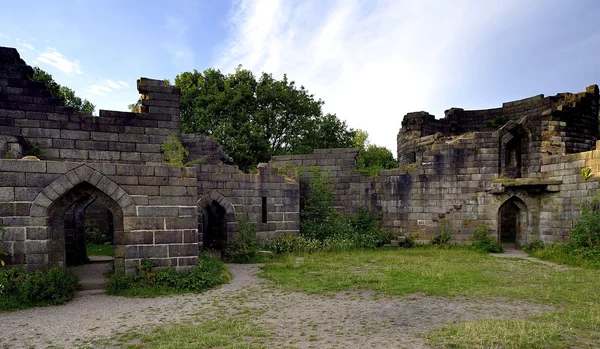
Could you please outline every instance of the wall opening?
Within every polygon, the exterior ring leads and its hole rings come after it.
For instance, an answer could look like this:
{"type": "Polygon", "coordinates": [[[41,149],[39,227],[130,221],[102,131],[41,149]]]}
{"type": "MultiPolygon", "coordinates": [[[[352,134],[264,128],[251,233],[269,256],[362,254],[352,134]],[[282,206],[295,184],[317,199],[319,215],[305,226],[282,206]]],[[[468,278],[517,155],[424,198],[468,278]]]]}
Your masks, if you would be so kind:
{"type": "Polygon", "coordinates": [[[262,197],[262,223],[267,223],[268,219],[267,218],[267,197],[262,197]]]}
{"type": "Polygon", "coordinates": [[[529,150],[529,138],[526,131],[519,124],[513,128],[501,138],[500,144],[499,173],[505,177],[510,178],[521,178],[527,176],[527,168],[529,164],[528,160],[529,150]]]}
{"type": "Polygon", "coordinates": [[[513,197],[507,201],[499,208],[498,215],[498,239],[500,243],[502,243],[505,248],[520,248],[519,243],[523,238],[523,230],[527,224],[527,214],[525,204],[520,199],[513,197]]]}
{"type": "Polygon", "coordinates": [[[203,233],[203,247],[210,249],[215,249],[219,250],[224,248],[227,240],[227,231],[226,210],[216,201],[212,199],[211,203],[204,208],[202,229],[203,233]]]}
{"type": "Polygon", "coordinates": [[[124,249],[115,248],[121,244],[123,228],[123,214],[121,208],[114,200],[92,185],[84,182],[76,186],[54,202],[48,209],[50,237],[50,254],[49,261],[51,265],[73,266],[83,264],[89,261],[87,251],[86,237],[90,241],[90,236],[94,230],[92,222],[100,220],[104,221],[109,220],[106,224],[111,230],[103,232],[104,238],[95,238],[98,245],[108,243],[114,247],[105,249],[114,251],[115,264],[119,266],[123,265],[124,249]]]}

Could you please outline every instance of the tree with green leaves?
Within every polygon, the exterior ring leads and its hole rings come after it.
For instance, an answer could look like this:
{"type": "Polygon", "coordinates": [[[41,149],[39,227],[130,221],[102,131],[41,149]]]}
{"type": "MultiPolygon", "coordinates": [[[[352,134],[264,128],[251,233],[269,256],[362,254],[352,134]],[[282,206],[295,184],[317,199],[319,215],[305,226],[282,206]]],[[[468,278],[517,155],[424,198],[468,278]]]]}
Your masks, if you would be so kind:
{"type": "Polygon", "coordinates": [[[61,105],[74,108],[77,111],[84,114],[92,115],[95,109],[95,105],[94,105],[86,99],[82,99],[76,96],[74,90],[59,84],[53,79],[52,75],[38,67],[33,67],[34,72],[31,78],[32,80],[45,83],[47,88],[53,97],[61,101],[61,105]]]}
{"type": "Polygon", "coordinates": [[[303,86],[299,87],[285,75],[279,80],[264,72],[257,78],[251,71],[238,67],[235,72],[227,75],[215,69],[208,69],[203,72],[184,72],[176,77],[175,84],[181,91],[181,116],[183,132],[204,134],[216,140],[243,170],[247,170],[262,162],[268,161],[273,155],[309,153],[318,148],[332,148],[351,147],[355,132],[333,114],[323,114],[322,107],[323,101],[314,97],[303,86]]]}
{"type": "Polygon", "coordinates": [[[359,148],[359,154],[357,160],[357,166],[359,171],[374,175],[380,170],[396,168],[398,165],[391,151],[383,146],[379,146],[369,143],[368,138],[368,133],[363,130],[357,130],[353,142],[355,147],[359,148]]]}

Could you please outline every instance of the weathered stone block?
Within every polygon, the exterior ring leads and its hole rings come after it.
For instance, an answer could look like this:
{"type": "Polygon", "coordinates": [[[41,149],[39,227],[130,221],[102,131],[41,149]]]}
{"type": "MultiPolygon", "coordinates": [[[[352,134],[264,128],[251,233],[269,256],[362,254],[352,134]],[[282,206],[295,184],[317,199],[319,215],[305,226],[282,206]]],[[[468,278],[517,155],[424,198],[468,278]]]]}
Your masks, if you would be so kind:
{"type": "Polygon", "coordinates": [[[178,216],[179,211],[178,207],[170,206],[141,206],[137,207],[139,217],[174,217],[178,216]]]}
{"type": "Polygon", "coordinates": [[[194,243],[190,244],[170,244],[169,247],[169,257],[192,256],[196,256],[198,253],[198,244],[192,244],[194,243]]]}
{"type": "Polygon", "coordinates": [[[184,242],[183,239],[183,232],[180,230],[163,230],[159,231],[155,231],[154,235],[156,244],[169,244],[180,243],[184,242]]]}

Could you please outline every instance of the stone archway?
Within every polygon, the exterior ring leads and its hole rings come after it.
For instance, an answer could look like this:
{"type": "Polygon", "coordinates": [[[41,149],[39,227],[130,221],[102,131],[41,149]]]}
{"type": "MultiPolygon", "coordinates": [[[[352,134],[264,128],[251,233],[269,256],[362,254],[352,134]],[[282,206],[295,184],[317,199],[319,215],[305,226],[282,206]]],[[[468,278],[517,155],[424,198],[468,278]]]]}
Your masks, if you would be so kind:
{"type": "Polygon", "coordinates": [[[501,205],[498,210],[498,241],[503,244],[506,248],[518,248],[527,240],[526,231],[529,226],[527,204],[516,196],[512,196],[501,205]]]}
{"type": "Polygon", "coordinates": [[[212,191],[202,197],[198,202],[198,229],[199,237],[198,241],[201,241],[204,248],[221,250],[225,245],[230,238],[230,235],[236,231],[237,227],[235,219],[235,210],[233,206],[223,195],[216,191],[212,191]]]}
{"type": "Polygon", "coordinates": [[[530,159],[529,148],[531,138],[531,134],[524,124],[524,120],[518,123],[511,122],[502,127],[498,132],[499,144],[498,173],[508,178],[518,178],[527,177],[530,159]]]}
{"type": "MultiPolygon", "coordinates": [[[[48,239],[48,263],[50,267],[59,265],[66,266],[67,262],[66,254],[67,250],[65,243],[65,215],[69,209],[73,209],[73,213],[85,211],[86,205],[94,201],[100,202],[104,206],[109,209],[113,217],[113,223],[115,252],[114,263],[115,269],[125,269],[124,229],[123,216],[136,216],[133,199],[118,185],[110,179],[99,172],[85,165],[82,165],[68,172],[54,181],[40,192],[33,201],[30,210],[30,216],[45,218],[48,223],[47,235],[48,239]]],[[[76,240],[74,244],[74,249],[81,249],[76,240]]],[[[74,230],[78,229],[75,225],[74,230]]]]}
{"type": "Polygon", "coordinates": [[[115,253],[115,265],[124,264],[124,249],[121,245],[123,240],[123,212],[119,205],[110,197],[89,183],[84,182],[69,190],[66,194],[55,200],[48,209],[48,224],[51,250],[49,261],[51,265],[63,265],[67,266],[81,264],[85,261],[86,256],[83,229],[82,214],[91,202],[98,201],[111,211],[113,218],[115,253]],[[69,225],[70,221],[74,223],[69,225]]]}

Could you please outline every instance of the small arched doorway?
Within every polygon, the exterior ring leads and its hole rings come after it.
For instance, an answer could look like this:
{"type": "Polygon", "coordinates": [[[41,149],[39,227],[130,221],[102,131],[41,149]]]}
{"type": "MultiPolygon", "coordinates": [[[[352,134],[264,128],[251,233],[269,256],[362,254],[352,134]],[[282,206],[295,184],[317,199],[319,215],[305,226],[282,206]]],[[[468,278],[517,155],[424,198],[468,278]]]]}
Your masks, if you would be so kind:
{"type": "Polygon", "coordinates": [[[524,240],[524,229],[527,225],[527,211],[525,203],[517,197],[513,196],[500,206],[498,213],[498,240],[505,248],[512,249],[520,247],[520,241],[524,240]]]}
{"type": "Polygon", "coordinates": [[[205,249],[218,250],[225,248],[230,234],[236,231],[237,226],[235,222],[235,213],[233,205],[222,195],[216,191],[211,191],[198,201],[198,229],[199,237],[198,241],[201,241],[205,249]]]}
{"type": "Polygon", "coordinates": [[[219,203],[213,200],[211,203],[204,208],[203,221],[202,223],[203,227],[203,247],[210,249],[223,249],[227,240],[227,230],[226,211],[219,203]]]}
{"type": "Polygon", "coordinates": [[[103,219],[111,219],[110,225],[112,229],[110,236],[106,236],[104,240],[111,243],[114,247],[115,264],[121,265],[122,263],[116,263],[117,259],[123,263],[124,249],[116,248],[121,242],[123,231],[123,214],[119,205],[110,197],[92,185],[86,182],[82,182],[71,189],[51,204],[48,210],[51,245],[50,265],[76,266],[88,262],[86,239],[86,234],[90,234],[90,218],[94,218],[94,214],[88,210],[92,204],[103,209],[103,219]]]}

